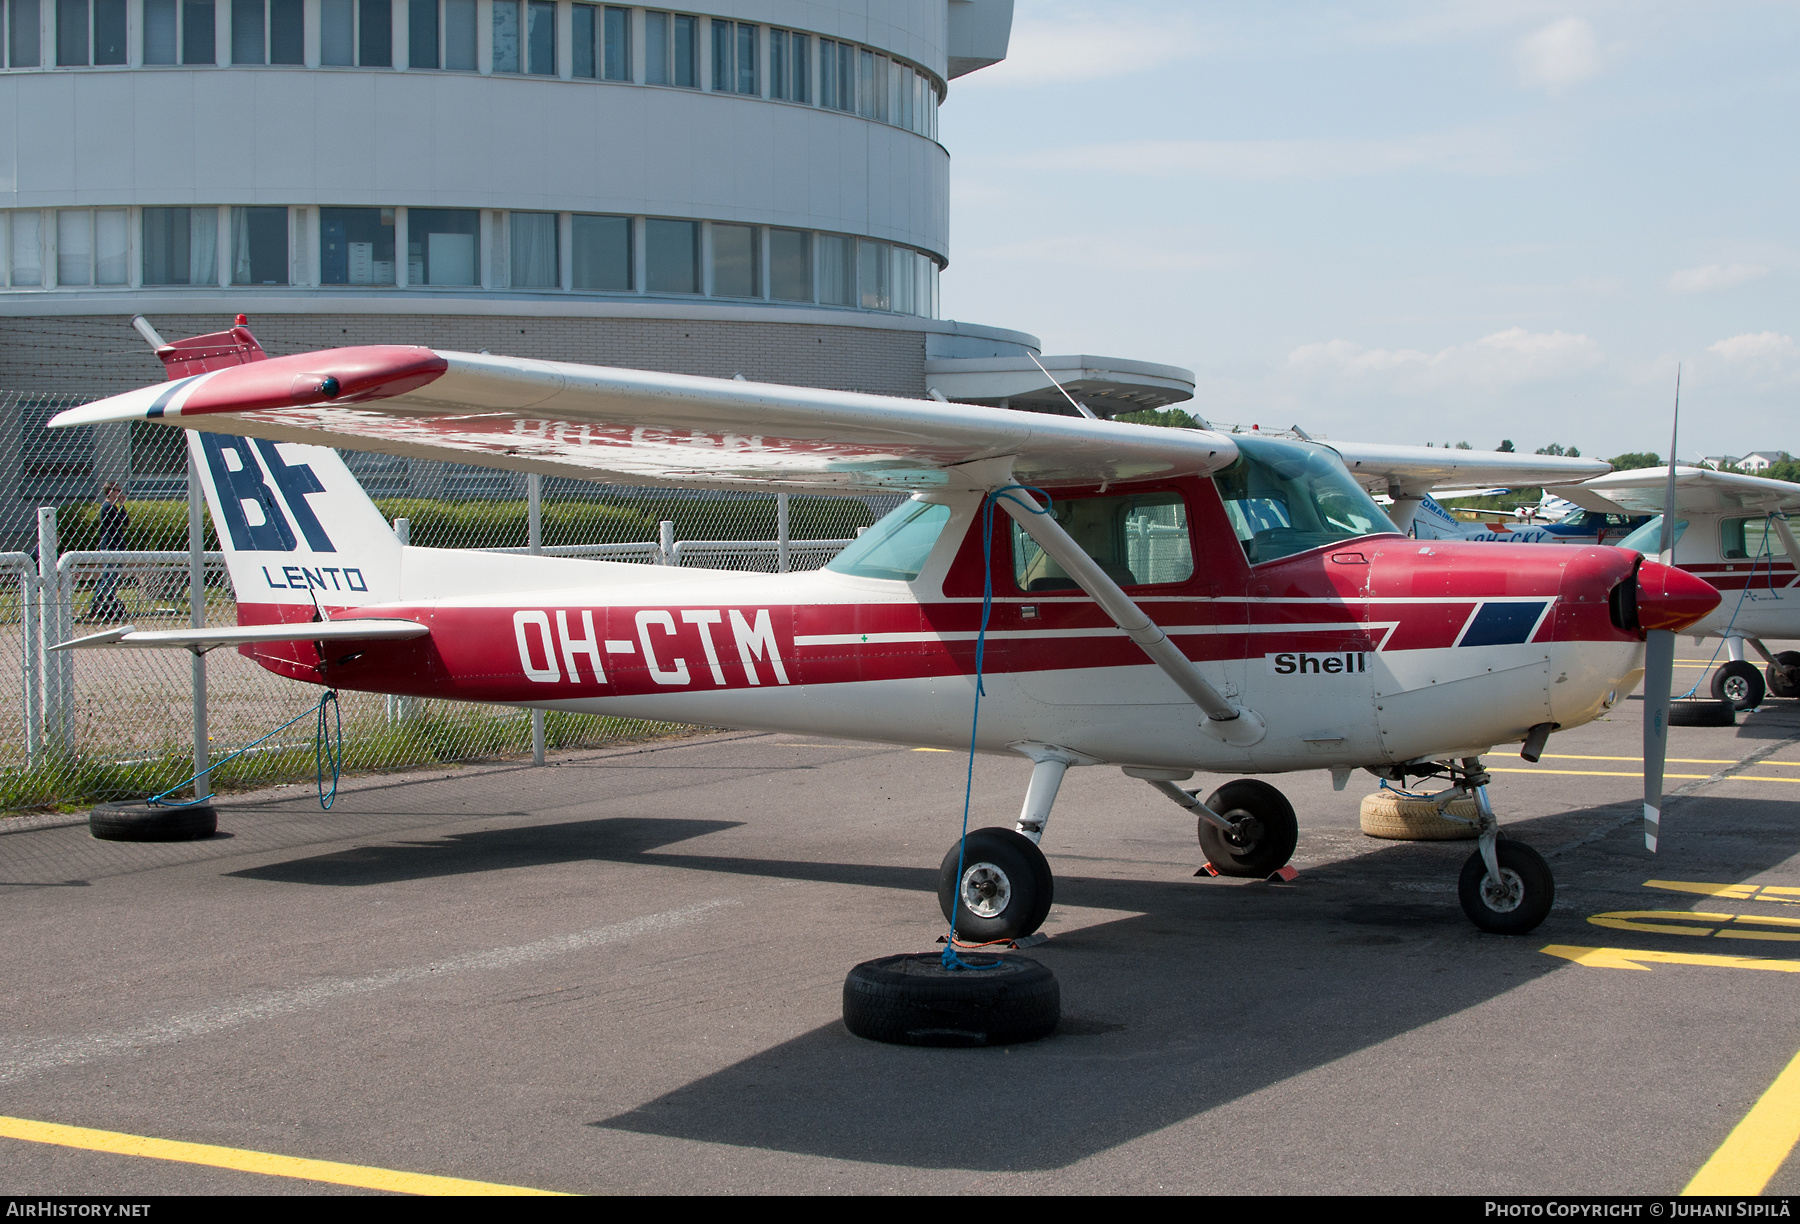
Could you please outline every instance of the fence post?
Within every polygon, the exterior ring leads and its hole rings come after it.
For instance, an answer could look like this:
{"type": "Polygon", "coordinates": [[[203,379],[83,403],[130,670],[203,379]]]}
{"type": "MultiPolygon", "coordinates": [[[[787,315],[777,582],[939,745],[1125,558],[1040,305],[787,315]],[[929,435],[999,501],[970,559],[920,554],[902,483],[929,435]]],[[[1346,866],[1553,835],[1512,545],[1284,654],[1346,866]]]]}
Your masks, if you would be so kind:
{"type": "Polygon", "coordinates": [[[777,496],[777,523],[778,533],[777,538],[778,572],[784,573],[789,572],[791,566],[790,543],[789,494],[780,492],[777,496]]]}
{"type": "Polygon", "coordinates": [[[674,523],[669,520],[664,520],[659,523],[659,544],[660,554],[658,564],[665,566],[671,566],[677,564],[674,536],[674,523]]]}
{"type": "Polygon", "coordinates": [[[40,764],[43,748],[42,737],[41,610],[40,605],[41,595],[37,575],[22,567],[19,573],[24,687],[24,720],[26,740],[27,768],[32,768],[40,764]]]}
{"type": "MultiPolygon", "coordinates": [[[[528,502],[528,554],[541,556],[542,550],[541,497],[541,475],[529,472],[527,480],[528,502]]],[[[545,710],[535,708],[531,713],[533,764],[537,766],[545,765],[546,737],[545,710]]]]}
{"type": "MultiPolygon", "coordinates": [[[[422,707],[421,699],[401,696],[389,695],[385,698],[386,720],[390,726],[411,718],[417,714],[422,707]]],[[[404,548],[410,544],[410,519],[398,516],[393,522],[393,530],[398,543],[404,548]]]]}
{"type": "Polygon", "coordinates": [[[63,640],[62,589],[59,572],[60,557],[56,507],[40,507],[38,511],[38,582],[40,605],[37,647],[42,679],[42,727],[52,746],[64,752],[70,748],[65,731],[65,706],[67,697],[62,680],[64,655],[51,655],[48,648],[63,640]]]}
{"type": "MultiPolygon", "coordinates": [[[[203,503],[198,471],[191,444],[187,449],[190,625],[196,629],[204,628],[207,614],[206,602],[203,503]]],[[[203,653],[197,650],[191,656],[191,681],[193,716],[193,766],[196,776],[194,785],[196,801],[212,795],[211,777],[204,773],[209,762],[206,661],[203,653]]]]}

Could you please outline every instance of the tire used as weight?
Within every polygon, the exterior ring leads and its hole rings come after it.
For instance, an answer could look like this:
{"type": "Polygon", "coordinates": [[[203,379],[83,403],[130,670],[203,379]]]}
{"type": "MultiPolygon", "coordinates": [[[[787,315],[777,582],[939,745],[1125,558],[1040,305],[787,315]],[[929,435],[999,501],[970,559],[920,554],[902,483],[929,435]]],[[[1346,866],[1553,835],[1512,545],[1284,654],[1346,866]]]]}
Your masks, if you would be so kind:
{"type": "Polygon", "coordinates": [[[1461,821],[1448,818],[1432,800],[1406,798],[1391,791],[1381,790],[1365,796],[1360,804],[1360,828],[1365,835],[1390,840],[1459,840],[1476,838],[1478,830],[1474,822],[1479,814],[1473,798],[1454,799],[1446,806],[1450,815],[1464,817],[1461,821]]]}
{"type": "Polygon", "coordinates": [[[217,814],[213,804],[205,803],[185,806],[153,807],[142,802],[100,803],[91,812],[89,818],[90,835],[96,839],[118,841],[172,841],[197,839],[212,836],[217,830],[217,814]]]}
{"type": "Polygon", "coordinates": [[[1667,725],[1685,727],[1719,727],[1734,726],[1736,722],[1736,710],[1728,700],[1675,700],[1670,703],[1667,725]]]}
{"type": "Polygon", "coordinates": [[[963,962],[980,968],[946,970],[938,953],[889,956],[857,965],[845,979],[842,1008],[845,1025],[855,1036],[891,1044],[936,1047],[968,1047],[1000,1045],[1037,1040],[1052,1034],[1060,1019],[1060,989],[1052,972],[1037,961],[1018,955],[961,954],[963,962]]]}

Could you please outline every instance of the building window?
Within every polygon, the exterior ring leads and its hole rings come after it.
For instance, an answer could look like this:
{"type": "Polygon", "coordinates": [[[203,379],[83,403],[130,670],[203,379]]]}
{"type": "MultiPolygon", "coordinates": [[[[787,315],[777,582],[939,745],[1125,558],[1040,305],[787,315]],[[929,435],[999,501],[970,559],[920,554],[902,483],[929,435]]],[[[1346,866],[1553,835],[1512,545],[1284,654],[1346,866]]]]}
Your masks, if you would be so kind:
{"type": "MultiPolygon", "coordinates": [[[[57,211],[57,281],[60,286],[123,285],[127,283],[128,219],[125,209],[66,209],[57,211]]],[[[41,263],[34,262],[37,283],[41,283],[41,263]]]]}
{"type": "Polygon", "coordinates": [[[627,217],[576,214],[572,218],[573,289],[629,293],[633,288],[633,251],[632,220],[627,217]]]}
{"type": "Polygon", "coordinates": [[[10,284],[14,287],[41,287],[43,283],[41,228],[41,213],[36,210],[19,210],[11,213],[9,218],[10,284]]]}
{"type": "Polygon", "coordinates": [[[409,0],[408,66],[413,69],[475,71],[477,67],[476,36],[476,0],[409,0]]]}
{"type": "Polygon", "coordinates": [[[841,236],[820,234],[816,240],[818,271],[818,300],[823,304],[849,307],[856,304],[856,269],[852,249],[853,239],[841,236]]]}
{"type": "Polygon", "coordinates": [[[698,18],[693,16],[653,11],[646,13],[646,73],[648,83],[693,88],[698,87],[698,18]]]}
{"type": "Polygon", "coordinates": [[[145,285],[217,285],[217,208],[146,208],[142,210],[142,280],[145,285]]]}
{"type": "Polygon", "coordinates": [[[576,3],[571,5],[572,76],[581,79],[595,79],[601,58],[601,23],[596,20],[597,9],[595,5],[576,3]]]}
{"type": "Polygon", "coordinates": [[[393,208],[321,208],[320,213],[321,245],[321,283],[329,285],[395,285],[395,213],[393,208]]]}
{"type": "Polygon", "coordinates": [[[787,229],[770,229],[769,237],[770,297],[778,300],[811,302],[814,292],[810,252],[810,236],[807,232],[787,229]]]}
{"type": "Polygon", "coordinates": [[[492,5],[492,46],[491,57],[492,71],[496,73],[516,73],[521,72],[519,0],[496,0],[492,5]]]}
{"type": "Polygon", "coordinates": [[[527,6],[527,70],[530,74],[554,76],[558,75],[555,33],[557,7],[553,0],[530,0],[527,6]]]}
{"type": "Polygon", "coordinates": [[[650,293],[694,294],[700,292],[698,250],[699,224],[693,221],[650,219],[646,222],[647,256],[647,288],[650,293]]]}
{"type": "Polygon", "coordinates": [[[437,286],[473,286],[479,284],[479,214],[477,210],[415,209],[408,211],[408,283],[437,286]]]}
{"type": "Polygon", "coordinates": [[[231,213],[232,285],[286,285],[289,281],[289,247],[288,210],[284,207],[233,207],[231,213]]]}
{"type": "Polygon", "coordinates": [[[232,0],[231,57],[233,65],[280,64],[300,64],[304,62],[303,19],[303,0],[232,0]]]}
{"type": "Polygon", "coordinates": [[[516,288],[558,288],[560,284],[560,263],[558,239],[558,215],[554,213],[513,211],[509,215],[511,285],[516,288]]]}
{"type": "Polygon", "coordinates": [[[392,67],[392,0],[321,0],[321,62],[329,66],[392,67]]]}
{"type": "Polygon", "coordinates": [[[711,227],[711,252],[712,294],[716,296],[746,298],[761,297],[758,252],[758,231],[753,226],[714,223],[711,227]]]}
{"type": "Polygon", "coordinates": [[[857,274],[860,304],[863,309],[884,311],[891,310],[891,294],[889,248],[883,243],[860,241],[858,245],[857,274]]]}
{"type": "Polygon", "coordinates": [[[412,69],[436,69],[440,67],[439,0],[408,0],[408,67],[412,69]]]}
{"type": "Polygon", "coordinates": [[[857,86],[857,48],[850,44],[820,38],[819,42],[820,60],[820,106],[853,113],[857,110],[856,94],[857,86]]]}
{"type": "Polygon", "coordinates": [[[126,0],[56,0],[56,61],[59,66],[109,65],[126,63],[126,0]]]}
{"type": "Polygon", "coordinates": [[[41,54],[41,0],[7,0],[7,37],[8,45],[7,64],[11,67],[39,67],[41,54]]]}
{"type": "Polygon", "coordinates": [[[757,25],[712,19],[711,24],[713,47],[712,89],[716,91],[759,96],[757,25]]]}
{"type": "Polygon", "coordinates": [[[604,79],[616,81],[632,81],[630,19],[631,13],[627,7],[609,6],[604,9],[604,79]]]}
{"type": "Polygon", "coordinates": [[[143,0],[143,63],[152,65],[195,64],[215,64],[215,9],[212,0],[143,0]]]}
{"type": "Polygon", "coordinates": [[[771,98],[803,103],[810,102],[810,37],[805,34],[775,29],[769,32],[769,94],[771,98]]]}

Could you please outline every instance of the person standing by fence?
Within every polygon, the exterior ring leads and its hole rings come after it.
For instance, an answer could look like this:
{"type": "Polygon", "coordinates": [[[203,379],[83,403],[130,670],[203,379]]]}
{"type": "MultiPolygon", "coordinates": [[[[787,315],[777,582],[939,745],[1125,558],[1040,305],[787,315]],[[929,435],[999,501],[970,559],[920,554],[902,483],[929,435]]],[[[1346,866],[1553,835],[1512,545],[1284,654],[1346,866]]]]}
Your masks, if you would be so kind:
{"type": "MultiPolygon", "coordinates": [[[[100,510],[98,548],[102,551],[123,551],[126,547],[126,536],[130,523],[122,486],[116,482],[107,482],[103,487],[103,498],[100,510]]],[[[127,609],[117,593],[121,572],[116,568],[103,569],[90,604],[87,621],[124,621],[128,615],[127,609]]]]}

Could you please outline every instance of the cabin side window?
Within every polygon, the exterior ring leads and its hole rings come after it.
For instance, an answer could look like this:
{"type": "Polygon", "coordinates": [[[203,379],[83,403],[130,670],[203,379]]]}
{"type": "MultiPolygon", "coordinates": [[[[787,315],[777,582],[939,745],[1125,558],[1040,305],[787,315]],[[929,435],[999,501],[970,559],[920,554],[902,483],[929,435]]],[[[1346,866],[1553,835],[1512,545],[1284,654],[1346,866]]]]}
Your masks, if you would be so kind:
{"type": "Polygon", "coordinates": [[[1721,554],[1724,560],[1753,560],[1761,558],[1786,558],[1786,550],[1778,532],[1774,530],[1768,517],[1759,516],[1752,518],[1734,518],[1721,520],[1721,554]]]}
{"type": "MultiPolygon", "coordinates": [[[[1164,491],[1132,495],[1055,499],[1052,512],[1057,522],[1120,587],[1184,583],[1195,572],[1186,504],[1178,492],[1164,491]]],[[[1078,589],[1076,582],[1015,523],[1010,523],[1015,580],[1020,591],[1031,592],[1078,589]]]]}

